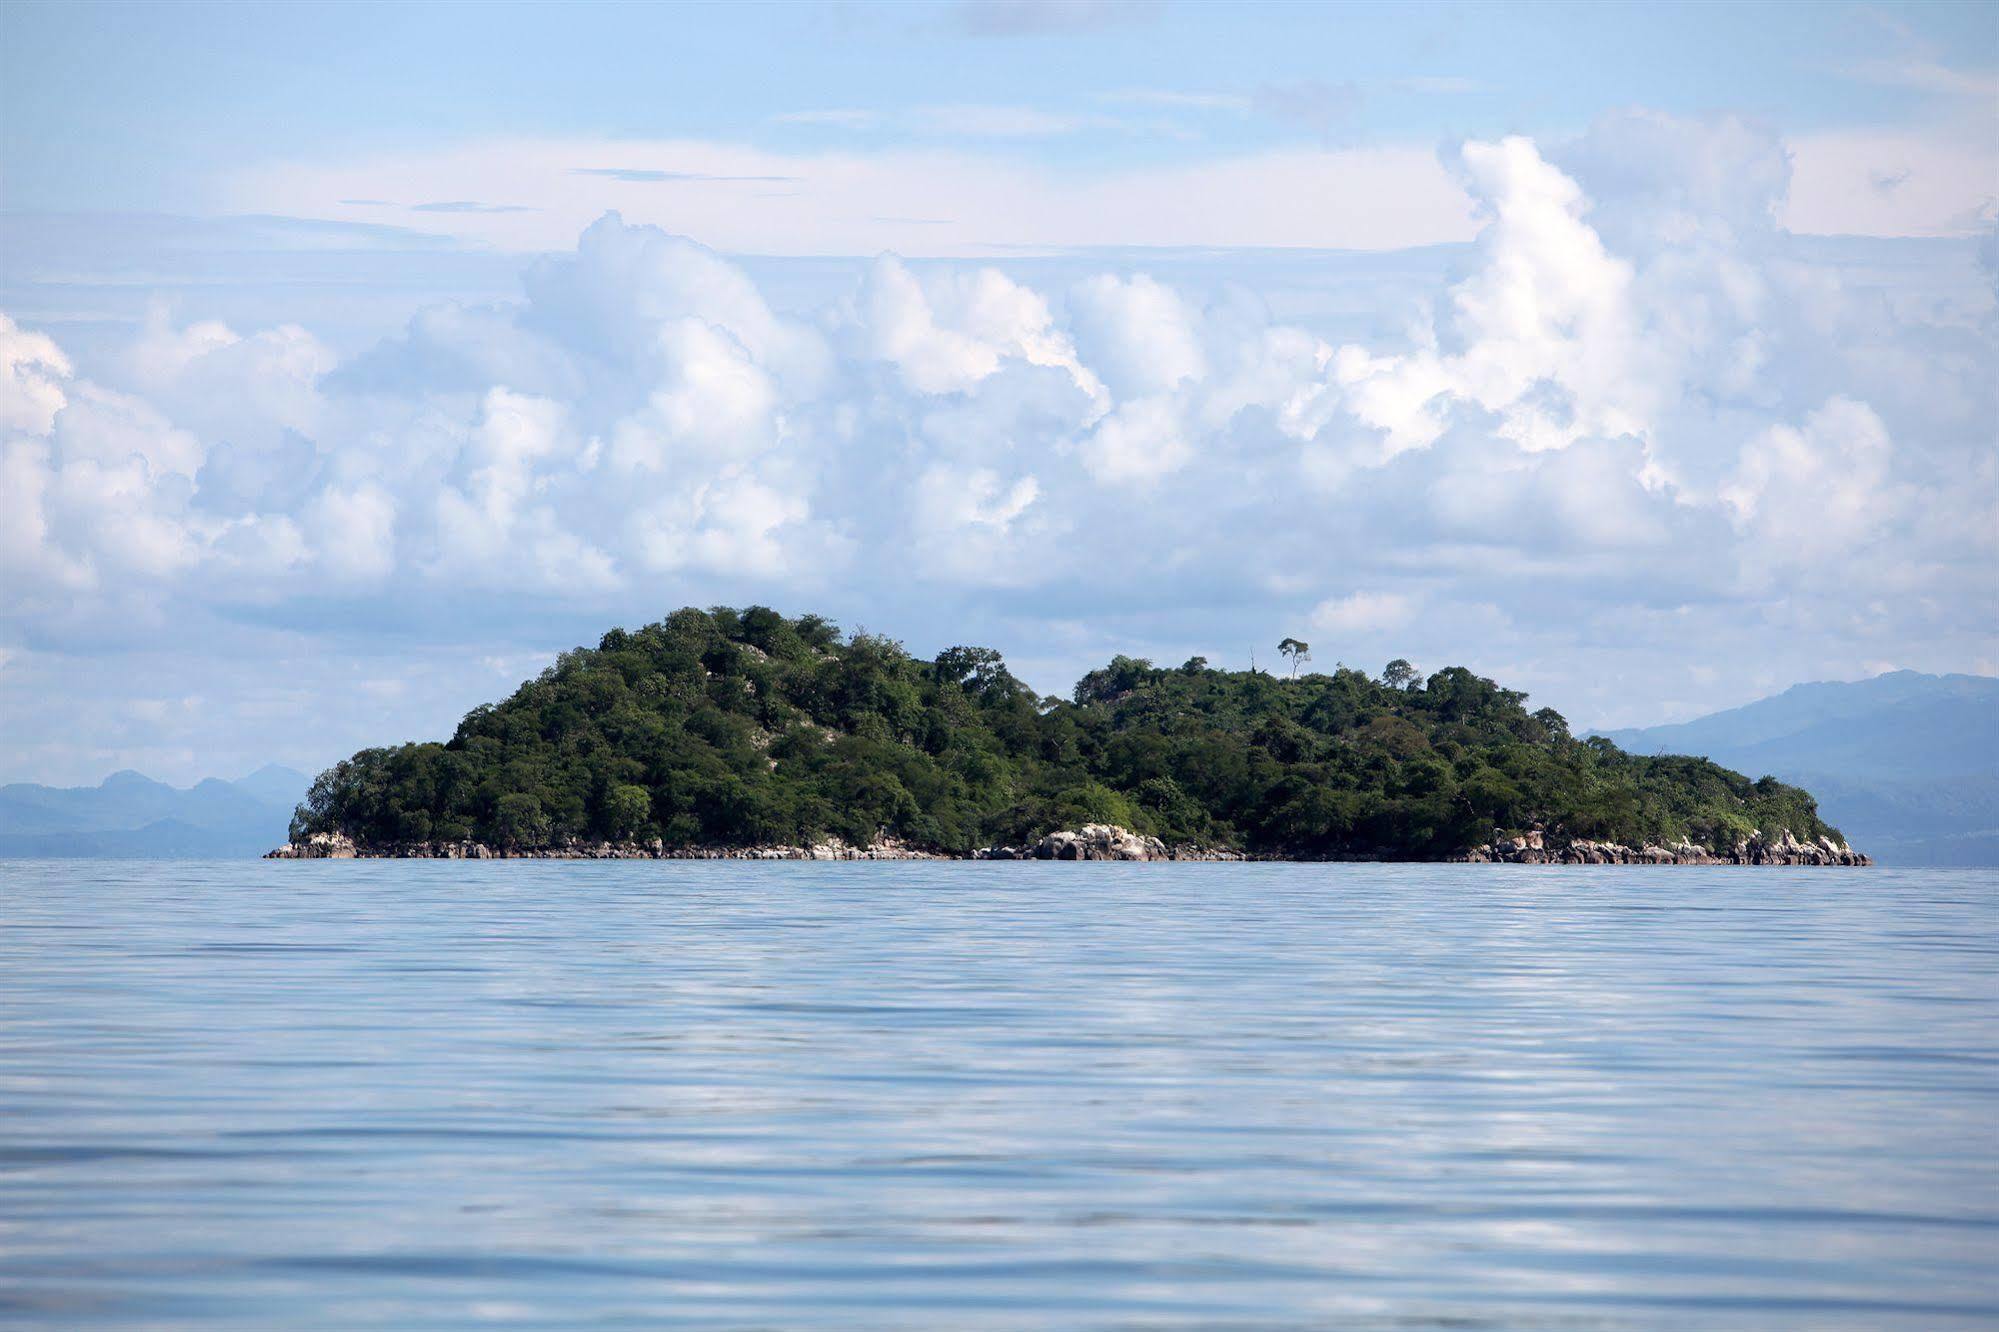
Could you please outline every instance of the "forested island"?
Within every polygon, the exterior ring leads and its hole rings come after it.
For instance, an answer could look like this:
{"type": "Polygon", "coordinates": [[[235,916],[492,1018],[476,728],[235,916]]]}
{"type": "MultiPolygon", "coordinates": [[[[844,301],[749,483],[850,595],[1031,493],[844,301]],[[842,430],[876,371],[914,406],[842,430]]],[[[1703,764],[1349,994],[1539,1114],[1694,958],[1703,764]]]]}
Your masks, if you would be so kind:
{"type": "Polygon", "coordinates": [[[450,741],[363,750],[320,775],[294,817],[284,856],[411,855],[1184,858],[1865,863],[1819,815],[1810,794],[1767,777],[1755,781],[1698,757],[1634,757],[1601,738],[1575,739],[1562,716],[1459,666],[1422,676],[1403,660],[1372,676],[1352,668],[1303,673],[1308,645],[1285,639],[1291,674],[1213,669],[1199,656],[1171,668],[1123,656],[1082,677],[1068,700],[1036,695],[988,648],[954,647],[923,661],[886,636],[842,632],[824,618],[721,607],[679,610],[655,625],[606,633],[597,647],[570,651],[504,701],[473,710],[450,741]]]}

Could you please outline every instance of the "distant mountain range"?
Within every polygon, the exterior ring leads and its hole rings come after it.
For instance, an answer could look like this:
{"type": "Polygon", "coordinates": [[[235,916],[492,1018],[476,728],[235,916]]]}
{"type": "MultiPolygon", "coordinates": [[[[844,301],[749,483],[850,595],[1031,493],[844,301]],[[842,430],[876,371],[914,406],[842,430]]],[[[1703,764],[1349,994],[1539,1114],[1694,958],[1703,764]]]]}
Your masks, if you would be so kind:
{"type": "Polygon", "coordinates": [[[0,858],[44,857],[223,858],[260,855],[285,840],[292,812],[311,780],[290,768],[268,765],[237,781],[208,779],[182,790],[127,770],[115,773],[95,787],[59,788],[21,782],[0,787],[0,858]]]}
{"type": "Polygon", "coordinates": [[[1752,776],[1771,775],[1814,792],[1823,816],[1880,863],[1914,865],[1999,865],[1999,678],[1900,671],[1857,682],[1801,684],[1773,697],[1681,724],[1600,732],[1631,753],[1681,753],[1703,756],[1752,776]]]}

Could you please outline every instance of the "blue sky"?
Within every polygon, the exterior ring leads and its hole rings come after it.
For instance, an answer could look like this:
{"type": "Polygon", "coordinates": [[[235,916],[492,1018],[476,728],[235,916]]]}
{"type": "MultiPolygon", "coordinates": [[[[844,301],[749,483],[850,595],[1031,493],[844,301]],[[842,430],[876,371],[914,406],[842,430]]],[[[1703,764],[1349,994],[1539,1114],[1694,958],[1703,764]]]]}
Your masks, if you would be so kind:
{"type": "MultiPolygon", "coordinates": [[[[491,131],[749,135],[761,141],[812,143],[808,131],[774,122],[776,116],[832,106],[888,110],[955,102],[1030,105],[1068,114],[1096,111],[1118,92],[1249,94],[1262,85],[1354,83],[1367,97],[1356,117],[1366,131],[1418,134],[1572,129],[1619,102],[1690,114],[1720,109],[1783,117],[1797,129],[1921,117],[1921,90],[1862,74],[1885,57],[1938,58],[1975,70],[1994,53],[1993,15],[1981,5],[1440,5],[820,6],[690,5],[492,6],[471,19],[462,7],[358,4],[257,6],[141,3],[12,5],[6,70],[27,130],[89,134],[92,159],[123,167],[160,155],[179,168],[225,164],[231,156],[491,131]]],[[[79,157],[45,141],[9,166],[60,180],[55,163],[79,157]]]]}
{"type": "Polygon", "coordinates": [[[716,139],[784,152],[913,147],[974,138],[992,151],[1076,170],[1203,158],[1285,143],[1434,142],[1469,135],[1575,133],[1608,108],[1637,105],[1687,116],[1726,112],[1779,121],[1789,133],[1863,127],[1925,127],[1935,120],[1941,78],[1991,79],[1999,32],[1991,6],[1508,4],[1352,5],[1026,3],[970,5],[493,5],[340,5],[18,4],[8,8],[6,165],[9,208],[180,210],[212,204],[219,179],[250,164],[382,151],[478,137],[557,136],[610,140],[716,139]]]}
{"type": "Polygon", "coordinates": [[[920,6],[11,5],[0,13],[0,778],[85,781],[127,765],[179,780],[281,761],[314,768],[362,744],[438,733],[568,645],[686,603],[759,600],[897,634],[918,650],[989,641],[1049,691],[1116,651],[1234,661],[1288,633],[1312,639],[1321,662],[1467,662],[1590,724],[1669,721],[1809,680],[1895,668],[1995,671],[1995,420],[1999,420],[1999,7],[1975,5],[1127,5],[1028,1],[920,6]]]}

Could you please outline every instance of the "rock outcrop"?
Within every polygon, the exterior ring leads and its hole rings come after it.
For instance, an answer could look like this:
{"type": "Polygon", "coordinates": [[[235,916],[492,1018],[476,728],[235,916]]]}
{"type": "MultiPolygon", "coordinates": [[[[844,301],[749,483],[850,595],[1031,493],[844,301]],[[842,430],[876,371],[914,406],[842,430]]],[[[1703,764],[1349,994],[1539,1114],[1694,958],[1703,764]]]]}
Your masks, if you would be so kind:
{"type": "Polygon", "coordinates": [[[1459,860],[1472,863],[1553,864],[1759,865],[1765,866],[1871,866],[1871,858],[1827,837],[1801,842],[1787,829],[1774,839],[1765,839],[1759,834],[1740,840],[1729,850],[1719,851],[1683,840],[1662,845],[1650,844],[1639,847],[1580,839],[1557,845],[1549,843],[1544,833],[1538,830],[1511,837],[1496,833],[1490,845],[1474,848],[1459,860]]]}
{"type": "Polygon", "coordinates": [[[304,842],[291,842],[268,853],[264,858],[287,859],[349,859],[368,855],[346,834],[320,832],[311,834],[304,842]]]}
{"type": "Polygon", "coordinates": [[[1135,861],[1243,861],[1251,858],[1243,853],[1188,845],[1169,846],[1156,837],[1140,834],[1118,825],[1090,824],[1077,829],[1055,831],[1026,846],[991,846],[972,853],[975,859],[996,860],[1135,861]]]}
{"type": "Polygon", "coordinates": [[[1159,839],[1135,833],[1117,825],[1089,824],[1079,829],[1053,832],[1042,838],[1033,848],[1033,858],[1042,860],[1149,861],[1169,859],[1167,849],[1159,839]]]}

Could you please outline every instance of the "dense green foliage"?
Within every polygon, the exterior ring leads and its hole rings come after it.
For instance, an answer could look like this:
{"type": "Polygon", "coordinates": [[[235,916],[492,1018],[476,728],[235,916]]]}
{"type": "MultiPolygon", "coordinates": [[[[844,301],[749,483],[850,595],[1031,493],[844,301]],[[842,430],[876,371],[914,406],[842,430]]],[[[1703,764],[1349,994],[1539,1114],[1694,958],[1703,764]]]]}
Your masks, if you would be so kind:
{"type": "Polygon", "coordinates": [[[1034,696],[990,649],[958,647],[921,662],[891,640],[761,609],[683,610],[638,631],[611,630],[596,649],[572,650],[506,701],[468,714],[451,741],[366,750],[319,776],[294,822],[293,837],[339,830],[368,845],[470,839],[505,846],[658,838],[675,847],[803,843],[834,835],[862,845],[885,833],[918,846],[959,852],[1091,822],[1117,823],[1177,843],[1275,853],[1441,859],[1503,831],[1542,825],[1552,838],[1729,845],[1751,832],[1824,833],[1810,795],[1767,778],[1754,782],[1699,758],[1629,756],[1602,739],[1574,740],[1560,716],[1459,667],[1422,678],[1398,660],[1378,680],[1348,668],[1290,678],[1210,669],[1199,657],[1175,669],[1121,656],[1078,682],[1072,702],[1034,696]]]}

